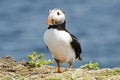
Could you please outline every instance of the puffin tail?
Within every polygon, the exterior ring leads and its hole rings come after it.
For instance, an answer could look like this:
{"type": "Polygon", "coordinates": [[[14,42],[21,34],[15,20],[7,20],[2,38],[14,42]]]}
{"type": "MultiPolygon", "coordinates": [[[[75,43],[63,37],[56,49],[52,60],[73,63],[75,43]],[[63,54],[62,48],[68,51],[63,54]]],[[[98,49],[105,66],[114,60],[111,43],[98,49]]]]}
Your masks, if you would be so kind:
{"type": "Polygon", "coordinates": [[[80,57],[77,59],[82,61],[82,58],[80,57]]]}

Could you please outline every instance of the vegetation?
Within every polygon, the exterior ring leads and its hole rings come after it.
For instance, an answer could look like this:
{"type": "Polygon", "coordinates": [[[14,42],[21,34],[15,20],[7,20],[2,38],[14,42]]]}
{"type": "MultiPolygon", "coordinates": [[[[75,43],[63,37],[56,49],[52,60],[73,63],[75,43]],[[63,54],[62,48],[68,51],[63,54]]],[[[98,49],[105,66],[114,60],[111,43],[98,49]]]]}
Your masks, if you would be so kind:
{"type": "Polygon", "coordinates": [[[52,64],[53,62],[50,60],[42,60],[42,56],[43,58],[44,54],[37,54],[34,50],[30,55],[28,55],[29,60],[30,59],[28,62],[29,66],[37,67],[48,64],[52,64]]]}
{"type": "Polygon", "coordinates": [[[59,78],[47,78],[44,80],[62,80],[59,78]]]}
{"type": "Polygon", "coordinates": [[[90,61],[89,63],[81,66],[80,68],[85,69],[91,69],[98,70],[99,69],[99,65],[98,62],[94,62],[90,61]]]}

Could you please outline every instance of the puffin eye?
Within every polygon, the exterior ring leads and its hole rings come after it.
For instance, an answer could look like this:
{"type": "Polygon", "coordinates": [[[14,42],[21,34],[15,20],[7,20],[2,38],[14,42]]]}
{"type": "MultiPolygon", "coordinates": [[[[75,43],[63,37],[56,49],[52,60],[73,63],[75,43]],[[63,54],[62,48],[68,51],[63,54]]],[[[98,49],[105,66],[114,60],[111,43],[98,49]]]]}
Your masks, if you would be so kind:
{"type": "Polygon", "coordinates": [[[57,13],[58,17],[60,14],[58,11],[57,13]]]}

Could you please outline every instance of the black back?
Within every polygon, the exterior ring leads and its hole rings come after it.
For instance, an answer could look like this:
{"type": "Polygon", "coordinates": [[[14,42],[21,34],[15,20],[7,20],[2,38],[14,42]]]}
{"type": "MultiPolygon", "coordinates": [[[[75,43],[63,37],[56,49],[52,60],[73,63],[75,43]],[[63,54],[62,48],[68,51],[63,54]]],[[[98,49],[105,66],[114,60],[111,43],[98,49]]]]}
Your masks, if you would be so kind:
{"type": "Polygon", "coordinates": [[[70,43],[72,47],[75,51],[76,55],[76,59],[77,57],[79,60],[83,60],[82,59],[80,56],[80,55],[82,52],[81,46],[77,39],[74,35],[70,34],[72,37],[72,42],[70,43]]]}

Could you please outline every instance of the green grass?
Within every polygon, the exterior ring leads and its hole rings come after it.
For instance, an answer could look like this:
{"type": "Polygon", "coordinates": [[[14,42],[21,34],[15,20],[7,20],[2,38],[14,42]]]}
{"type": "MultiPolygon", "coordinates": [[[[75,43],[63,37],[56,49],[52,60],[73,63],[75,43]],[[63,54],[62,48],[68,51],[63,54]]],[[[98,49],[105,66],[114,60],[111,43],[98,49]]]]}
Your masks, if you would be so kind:
{"type": "Polygon", "coordinates": [[[33,51],[29,56],[28,54],[29,62],[28,60],[28,65],[33,67],[37,67],[48,64],[52,64],[53,63],[50,59],[48,60],[44,60],[41,58],[45,55],[43,54],[38,54],[37,52],[33,51]]]}
{"type": "Polygon", "coordinates": [[[98,62],[94,62],[90,61],[90,62],[86,64],[81,66],[80,68],[85,69],[89,69],[98,70],[99,69],[99,65],[98,62]]]}
{"type": "Polygon", "coordinates": [[[43,79],[46,80],[62,80],[59,78],[45,78],[47,79],[43,79]]]}

